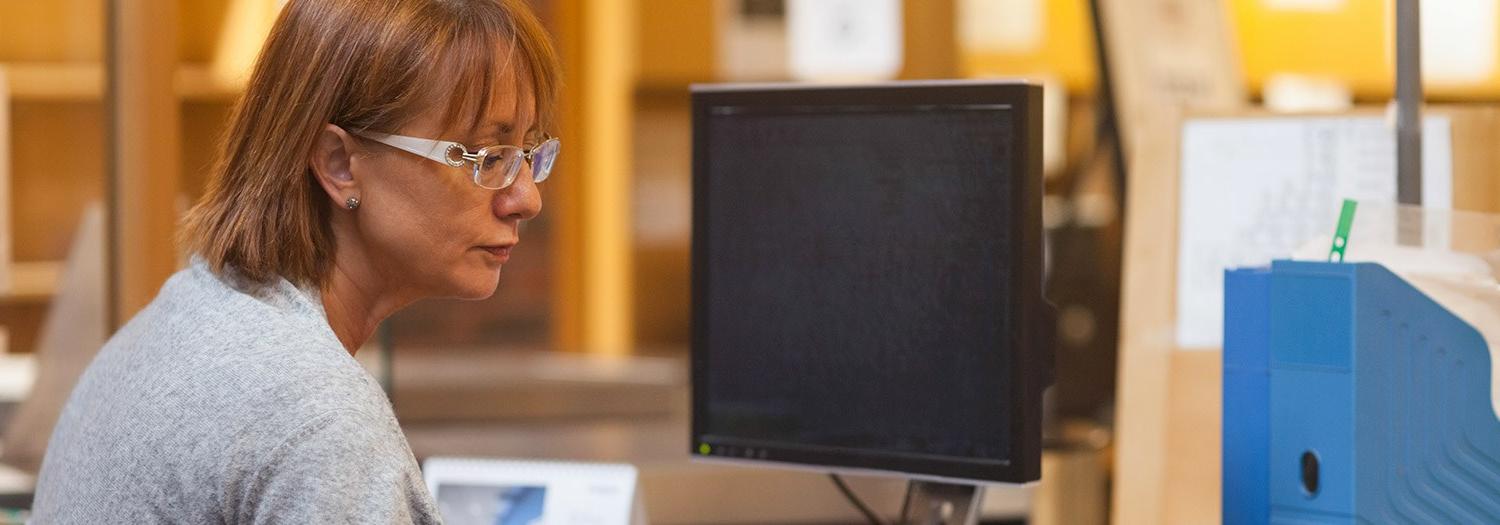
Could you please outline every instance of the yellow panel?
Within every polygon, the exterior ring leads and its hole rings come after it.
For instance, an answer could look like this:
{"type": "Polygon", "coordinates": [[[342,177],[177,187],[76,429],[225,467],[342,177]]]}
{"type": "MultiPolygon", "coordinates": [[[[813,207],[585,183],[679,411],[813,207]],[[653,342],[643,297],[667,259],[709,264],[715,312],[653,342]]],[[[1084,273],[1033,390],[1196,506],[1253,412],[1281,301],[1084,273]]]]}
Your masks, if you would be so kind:
{"type": "MultiPolygon", "coordinates": [[[[1371,99],[1391,97],[1394,88],[1388,0],[1347,0],[1328,10],[1291,10],[1268,7],[1266,0],[1227,0],[1248,87],[1257,93],[1269,76],[1279,73],[1308,74],[1346,81],[1358,98],[1371,99]]],[[[1034,51],[1015,53],[980,53],[961,50],[960,67],[965,76],[1051,75],[1060,78],[1071,91],[1091,90],[1095,77],[1092,30],[1087,0],[1044,0],[1045,25],[1041,44],[1034,51]]],[[[1437,98],[1493,98],[1500,94],[1500,63],[1496,74],[1483,81],[1467,85],[1427,83],[1427,95],[1437,98]]]]}
{"type": "Polygon", "coordinates": [[[0,62],[13,61],[99,61],[103,53],[104,21],[104,0],[0,0],[0,62]]]}
{"type": "MultiPolygon", "coordinates": [[[[104,0],[0,0],[0,62],[100,62],[103,52],[105,4],[104,0]]],[[[179,58],[186,62],[207,62],[213,58],[224,22],[227,0],[176,0],[179,17],[179,58]]]]}
{"type": "Polygon", "coordinates": [[[707,1],[655,0],[639,0],[640,25],[637,37],[640,83],[651,86],[674,86],[713,80],[716,72],[715,60],[716,52],[714,2],[707,1]]]}
{"type": "MultiPolygon", "coordinates": [[[[1345,81],[1359,98],[1386,98],[1392,95],[1394,83],[1390,30],[1391,5],[1388,0],[1347,0],[1330,10],[1290,10],[1267,7],[1265,0],[1230,0],[1247,80],[1253,90],[1258,91],[1269,76],[1279,73],[1292,73],[1324,76],[1345,81]]],[[[1500,76],[1492,75],[1489,79],[1470,85],[1437,85],[1429,81],[1426,86],[1428,95],[1442,98],[1492,97],[1500,93],[1500,76]]]]}
{"type": "Polygon", "coordinates": [[[1045,24],[1040,45],[1030,52],[1016,53],[978,53],[960,49],[960,68],[963,75],[971,77],[1044,75],[1058,78],[1072,91],[1087,91],[1093,88],[1096,75],[1092,26],[1087,0],[1038,0],[1043,2],[1045,24]]]}
{"type": "Polygon", "coordinates": [[[1231,8],[1247,79],[1252,89],[1258,91],[1271,74],[1290,73],[1326,76],[1346,81],[1360,94],[1389,94],[1393,81],[1393,73],[1389,64],[1386,37],[1386,2],[1366,0],[1347,1],[1337,8],[1326,11],[1296,11],[1266,7],[1264,0],[1231,0],[1231,8]]]}
{"type": "Polygon", "coordinates": [[[228,9],[228,0],[178,0],[179,21],[178,28],[179,40],[178,44],[179,60],[186,62],[205,63],[212,60],[219,45],[220,34],[225,24],[225,15],[228,9]]]}

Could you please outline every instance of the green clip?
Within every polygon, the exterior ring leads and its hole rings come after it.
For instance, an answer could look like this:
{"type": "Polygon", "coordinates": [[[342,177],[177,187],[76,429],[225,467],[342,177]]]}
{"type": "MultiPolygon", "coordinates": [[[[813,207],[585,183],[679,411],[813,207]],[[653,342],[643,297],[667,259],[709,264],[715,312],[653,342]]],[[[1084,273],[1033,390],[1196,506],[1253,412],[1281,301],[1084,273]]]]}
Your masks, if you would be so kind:
{"type": "Polygon", "coordinates": [[[1357,201],[1350,199],[1344,199],[1341,213],[1328,258],[1329,262],[1343,262],[1349,238],[1349,234],[1357,205],[1357,201]]]}

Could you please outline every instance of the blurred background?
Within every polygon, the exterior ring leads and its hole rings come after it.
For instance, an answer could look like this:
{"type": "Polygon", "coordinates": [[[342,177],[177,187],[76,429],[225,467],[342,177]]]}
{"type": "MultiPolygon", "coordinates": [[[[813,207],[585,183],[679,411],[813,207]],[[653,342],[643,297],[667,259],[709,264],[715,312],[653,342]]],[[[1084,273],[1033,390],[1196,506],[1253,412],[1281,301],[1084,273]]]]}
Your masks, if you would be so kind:
{"type": "MultiPolygon", "coordinates": [[[[530,223],[493,299],[477,302],[425,301],[393,317],[360,357],[387,384],[416,454],[530,457],[631,462],[641,465],[649,512],[659,522],[854,522],[859,516],[818,476],[687,464],[686,367],[689,333],[690,83],[1023,77],[1046,86],[1044,215],[1050,256],[1049,295],[1061,311],[1056,328],[1057,382],[1050,399],[1054,449],[1072,454],[1048,472],[1072,485],[991,497],[996,519],[1094,523],[1106,520],[1112,463],[1126,203],[1151,204],[1149,196],[1129,196],[1135,141],[1150,140],[1149,115],[1175,108],[1214,111],[1339,111],[1392,98],[1391,3],[1386,0],[532,0],[563,52],[565,82],[560,171],[543,189],[547,211],[530,223]],[[1083,503],[1058,505],[1045,493],[1063,489],[1083,503]]],[[[0,0],[0,324],[3,328],[0,425],[21,415],[17,403],[54,370],[80,367],[106,335],[143,305],[183,259],[173,243],[178,217],[199,196],[232,105],[281,2],[274,0],[0,0]]],[[[1500,99],[1497,0],[1451,0],[1424,11],[1428,100],[1476,104],[1500,99]]],[[[3,444],[20,473],[0,475],[25,490],[26,459],[16,459],[14,427],[3,444]]],[[[861,480],[856,486],[874,499],[900,490],[885,480],[861,480]]]]}

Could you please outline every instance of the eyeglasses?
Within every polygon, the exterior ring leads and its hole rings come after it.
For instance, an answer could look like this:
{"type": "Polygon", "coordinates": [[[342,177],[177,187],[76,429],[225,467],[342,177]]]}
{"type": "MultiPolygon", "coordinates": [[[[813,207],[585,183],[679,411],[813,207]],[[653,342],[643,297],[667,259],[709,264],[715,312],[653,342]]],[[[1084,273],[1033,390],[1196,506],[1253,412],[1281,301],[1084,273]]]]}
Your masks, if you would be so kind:
{"type": "Polygon", "coordinates": [[[523,161],[530,161],[532,168],[532,181],[538,184],[544,182],[549,176],[560,148],[560,139],[548,137],[540,144],[527,149],[511,145],[497,145],[485,147],[471,153],[462,143],[364,131],[354,134],[453,167],[462,167],[466,161],[473,165],[472,176],[474,183],[483,188],[495,190],[507,188],[515,181],[520,171],[523,161]]]}

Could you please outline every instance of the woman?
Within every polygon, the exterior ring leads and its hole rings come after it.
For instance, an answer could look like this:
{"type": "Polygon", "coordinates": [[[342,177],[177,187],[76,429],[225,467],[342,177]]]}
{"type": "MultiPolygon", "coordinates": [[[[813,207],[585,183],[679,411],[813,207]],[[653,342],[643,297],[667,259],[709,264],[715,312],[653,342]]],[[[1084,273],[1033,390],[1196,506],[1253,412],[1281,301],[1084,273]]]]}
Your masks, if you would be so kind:
{"type": "Polygon", "coordinates": [[[164,285],[156,298],[108,342],[80,380],[56,426],[38,481],[34,516],[43,523],[162,522],[209,523],[435,522],[439,520],[412,454],[381,389],[351,357],[385,317],[426,296],[481,299],[492,294],[524,221],[538,215],[541,204],[536,184],[547,178],[558,144],[544,134],[551,122],[557,88],[555,52],[524,0],[290,0],[274,26],[231,122],[206,195],[187,217],[183,238],[194,259],[164,285]]]}

